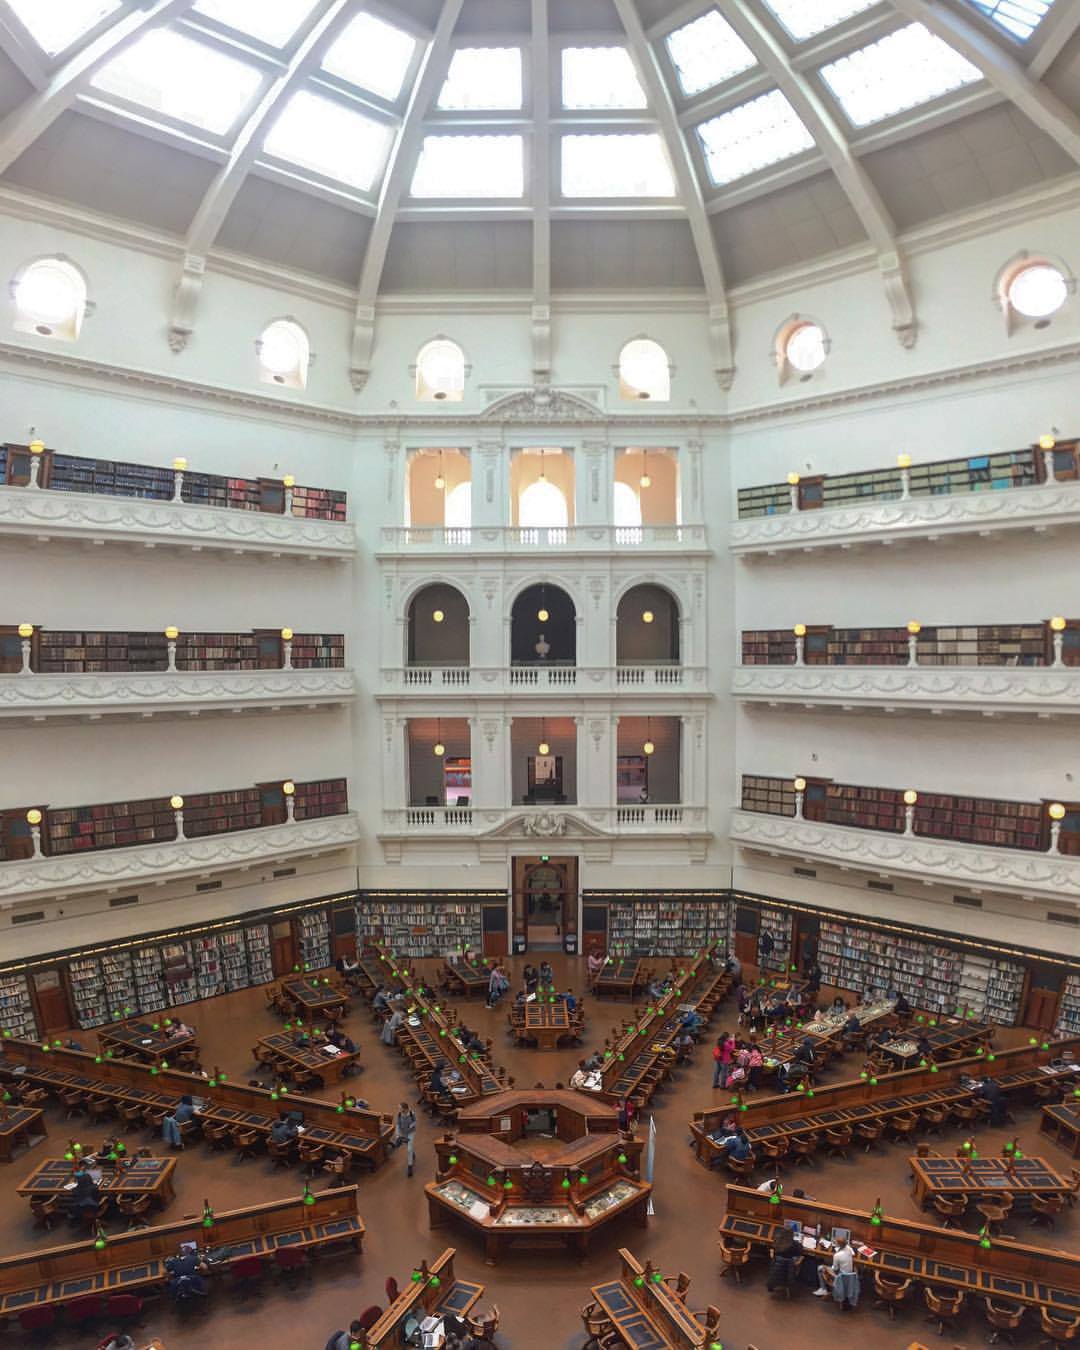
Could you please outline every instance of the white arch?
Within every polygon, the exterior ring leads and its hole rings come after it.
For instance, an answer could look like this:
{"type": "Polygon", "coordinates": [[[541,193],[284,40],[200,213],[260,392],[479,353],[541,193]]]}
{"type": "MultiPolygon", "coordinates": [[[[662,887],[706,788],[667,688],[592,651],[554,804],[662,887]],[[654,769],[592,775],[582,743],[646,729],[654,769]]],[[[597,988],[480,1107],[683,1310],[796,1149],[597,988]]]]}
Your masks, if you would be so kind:
{"type": "Polygon", "coordinates": [[[546,479],[539,479],[529,484],[520,492],[518,502],[518,525],[520,529],[538,532],[547,531],[550,542],[564,542],[566,530],[569,524],[569,506],[565,493],[558,486],[546,479]]]}
{"type": "Polygon", "coordinates": [[[467,530],[471,528],[472,484],[470,479],[457,484],[444,495],[444,529],[467,530]]]}
{"type": "Polygon", "coordinates": [[[575,584],[571,581],[543,576],[539,579],[532,577],[525,577],[516,582],[514,586],[505,596],[505,610],[507,622],[511,622],[514,608],[524,593],[531,588],[543,585],[553,590],[561,591],[570,599],[574,612],[575,622],[580,623],[583,611],[583,600],[576,592],[575,584]]]}

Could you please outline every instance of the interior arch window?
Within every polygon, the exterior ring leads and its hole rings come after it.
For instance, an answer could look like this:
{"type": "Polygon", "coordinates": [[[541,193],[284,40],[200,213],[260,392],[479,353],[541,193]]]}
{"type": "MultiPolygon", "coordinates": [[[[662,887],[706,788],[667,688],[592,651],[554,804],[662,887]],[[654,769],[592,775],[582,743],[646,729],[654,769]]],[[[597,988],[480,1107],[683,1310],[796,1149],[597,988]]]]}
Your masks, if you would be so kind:
{"type": "Polygon", "coordinates": [[[530,484],[523,489],[519,501],[519,526],[523,528],[547,529],[568,527],[569,521],[569,511],[566,496],[560,488],[546,479],[541,479],[530,484]]]}
{"type": "Polygon", "coordinates": [[[462,481],[446,493],[444,503],[444,526],[448,529],[469,529],[471,525],[472,486],[470,481],[462,481]]]}
{"type": "Polygon", "coordinates": [[[613,504],[613,517],[615,528],[625,530],[640,530],[642,523],[641,501],[639,495],[629,483],[617,481],[614,483],[613,504]]]}
{"type": "Polygon", "coordinates": [[[290,319],[278,319],[269,324],[255,343],[260,366],[260,377],[263,382],[298,389],[305,389],[310,361],[310,349],[307,334],[299,324],[290,319]]]}
{"type": "Polygon", "coordinates": [[[647,338],[637,338],[628,342],[620,352],[619,365],[620,397],[626,400],[670,401],[671,388],[671,370],[667,354],[657,342],[647,338]]]}
{"type": "Polygon", "coordinates": [[[785,321],[777,331],[775,338],[775,359],[781,385],[792,379],[797,379],[804,382],[812,378],[813,374],[824,366],[831,344],[830,340],[823,326],[808,316],[795,314],[785,321]]]}
{"type": "Polygon", "coordinates": [[[87,309],[87,287],[83,274],[70,262],[61,256],[40,258],[27,265],[13,281],[12,292],[16,311],[15,330],[73,342],[78,338],[87,309]]]}
{"type": "Polygon", "coordinates": [[[461,401],[463,397],[466,369],[464,353],[456,343],[446,338],[437,338],[427,343],[418,354],[416,365],[416,396],[419,401],[461,401]]]}

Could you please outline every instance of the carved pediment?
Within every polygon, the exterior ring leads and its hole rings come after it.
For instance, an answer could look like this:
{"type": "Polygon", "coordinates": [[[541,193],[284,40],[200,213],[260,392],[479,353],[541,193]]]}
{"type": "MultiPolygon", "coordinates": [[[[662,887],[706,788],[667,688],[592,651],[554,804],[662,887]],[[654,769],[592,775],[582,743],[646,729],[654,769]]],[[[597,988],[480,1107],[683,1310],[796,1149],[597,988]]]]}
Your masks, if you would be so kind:
{"type": "Polygon", "coordinates": [[[594,404],[577,395],[544,387],[539,387],[510,394],[495,400],[481,415],[482,420],[521,423],[579,423],[583,421],[603,421],[604,415],[594,404]]]}
{"type": "Polygon", "coordinates": [[[502,839],[565,839],[611,838],[609,832],[588,823],[576,815],[560,810],[526,812],[512,816],[494,828],[481,834],[480,838],[491,840],[502,839]]]}

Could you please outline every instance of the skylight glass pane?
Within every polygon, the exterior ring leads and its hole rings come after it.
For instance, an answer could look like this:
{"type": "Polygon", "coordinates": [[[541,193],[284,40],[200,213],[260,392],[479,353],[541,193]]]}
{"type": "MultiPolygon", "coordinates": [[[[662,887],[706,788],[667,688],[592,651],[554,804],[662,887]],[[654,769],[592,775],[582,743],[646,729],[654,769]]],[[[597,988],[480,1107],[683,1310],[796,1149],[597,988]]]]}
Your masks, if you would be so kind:
{"type": "Polygon", "coordinates": [[[801,41],[820,33],[873,6],[879,0],[766,0],[767,4],[793,38],[801,41]]]}
{"type": "Polygon", "coordinates": [[[697,128],[712,180],[716,185],[723,185],[812,148],[814,143],[812,136],[782,93],[773,91],[701,124],[697,128]]]}
{"type": "Polygon", "coordinates": [[[143,35],[102,68],[92,81],[93,87],[216,134],[226,133],[262,82],[259,70],[175,31],[155,29],[143,35]]]}
{"type": "Polygon", "coordinates": [[[37,44],[49,55],[55,55],[64,50],[103,18],[120,8],[120,0],[9,0],[10,7],[37,44]]]}
{"type": "Polygon", "coordinates": [[[438,108],[464,110],[481,109],[518,110],[523,104],[521,51],[517,48],[470,48],[457,50],[454,54],[437,104],[438,108]]]}
{"type": "Polygon", "coordinates": [[[982,79],[980,70],[942,40],[933,35],[921,24],[911,24],[872,44],[821,68],[821,75],[853,125],[863,127],[982,79]]]}
{"type": "Polygon", "coordinates": [[[585,135],[566,135],[561,140],[562,170],[562,192],[565,197],[674,197],[676,184],[660,138],[656,133],[639,134],[585,135]]]}
{"type": "Polygon", "coordinates": [[[193,12],[213,19],[228,27],[275,47],[281,47],[291,38],[304,19],[314,8],[315,0],[197,0],[193,12]]]}
{"type": "Polygon", "coordinates": [[[393,130],[354,110],[325,97],[302,91],[292,96],[264,140],[264,152],[365,191],[371,190],[388,152],[393,130]]]}
{"type": "Polygon", "coordinates": [[[411,196],[423,198],[520,198],[524,192],[524,161],[523,138],[517,135],[488,135],[470,136],[426,136],[411,187],[411,196]]]}
{"type": "Polygon", "coordinates": [[[757,64],[754,55],[717,11],[713,10],[670,34],[667,39],[667,45],[683,94],[690,96],[717,85],[757,64]]]}
{"type": "Polygon", "coordinates": [[[1000,26],[1021,40],[1026,41],[1051,8],[1054,0],[970,0],[975,6],[1000,26]]]}
{"type": "Polygon", "coordinates": [[[562,105],[569,109],[646,109],[647,97],[640,83],[630,55],[624,47],[565,48],[562,53],[562,105]]]}
{"type": "Polygon", "coordinates": [[[366,13],[361,13],[349,26],[329,50],[323,64],[324,70],[391,101],[398,97],[416,46],[415,40],[408,34],[366,13]]]}

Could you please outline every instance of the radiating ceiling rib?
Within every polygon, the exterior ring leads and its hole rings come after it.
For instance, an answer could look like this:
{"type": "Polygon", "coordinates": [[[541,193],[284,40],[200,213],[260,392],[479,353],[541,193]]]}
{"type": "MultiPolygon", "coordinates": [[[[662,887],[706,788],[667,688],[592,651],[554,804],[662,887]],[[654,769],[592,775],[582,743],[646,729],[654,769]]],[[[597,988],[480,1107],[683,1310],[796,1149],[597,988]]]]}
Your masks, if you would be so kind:
{"type": "Polygon", "coordinates": [[[376,301],[398,207],[407,183],[406,175],[413,173],[424,128],[424,119],[448,72],[451,40],[464,0],[443,0],[437,24],[420,66],[400,129],[385,172],[375,221],[368,241],[359,283],[353,334],[350,376],[354,389],[362,390],[367,381],[374,349],[376,301]]]}
{"type": "Polygon", "coordinates": [[[709,313],[709,329],[714,372],[722,388],[729,389],[735,374],[730,314],[722,268],[706,210],[701,186],[676,114],[674,103],[654,49],[647,39],[634,0],[613,0],[626,34],[630,52],[664,138],[691,229],[703,277],[709,313]]]}
{"type": "Polygon", "coordinates": [[[20,72],[34,89],[42,90],[48,81],[48,67],[45,57],[17,19],[0,13],[0,49],[20,72]]]}
{"type": "Polygon", "coordinates": [[[1027,67],[1029,74],[1039,80],[1050,68],[1080,28],[1080,6],[1075,1],[1071,4],[1056,4],[1042,21],[1037,32],[1037,47],[1027,67]]]}
{"type": "Polygon", "coordinates": [[[84,87],[105,64],[149,30],[159,26],[189,8],[194,0],[157,0],[146,8],[129,10],[103,33],[58,67],[44,86],[37,90],[0,122],[0,173],[4,172],[73,102],[84,87]]]}
{"type": "Polygon", "coordinates": [[[550,90],[548,0],[531,0],[532,37],[531,58],[531,87],[534,129],[531,158],[533,190],[533,291],[531,315],[533,374],[534,385],[540,387],[550,384],[552,357],[551,311],[551,191],[550,90]]]}
{"type": "Polygon", "coordinates": [[[332,0],[320,11],[315,11],[285,69],[275,77],[240,131],[228,155],[203,198],[189,228],[169,326],[169,345],[175,353],[183,350],[193,330],[195,313],[205,273],[206,257],[258,155],[266,132],[293,91],[320,65],[329,47],[363,7],[367,0],[332,0]]]}
{"type": "Polygon", "coordinates": [[[893,320],[893,327],[903,347],[913,347],[916,336],[916,318],[911,290],[892,219],[874,183],[856,157],[836,118],[809,81],[795,72],[783,48],[750,7],[736,4],[734,0],[716,0],[717,7],[766,69],[808,129],[855,210],[875,250],[893,320]]]}

